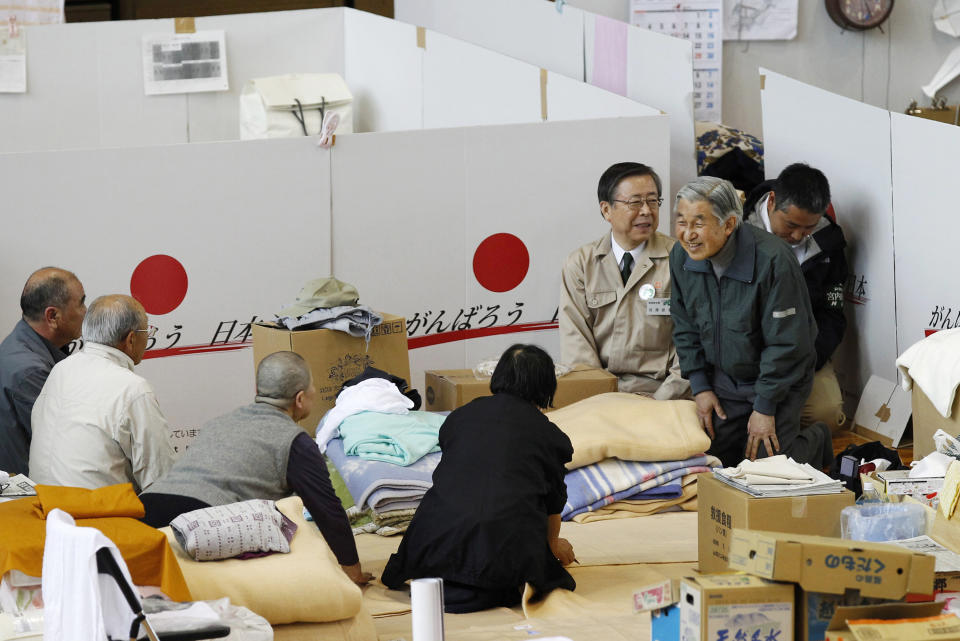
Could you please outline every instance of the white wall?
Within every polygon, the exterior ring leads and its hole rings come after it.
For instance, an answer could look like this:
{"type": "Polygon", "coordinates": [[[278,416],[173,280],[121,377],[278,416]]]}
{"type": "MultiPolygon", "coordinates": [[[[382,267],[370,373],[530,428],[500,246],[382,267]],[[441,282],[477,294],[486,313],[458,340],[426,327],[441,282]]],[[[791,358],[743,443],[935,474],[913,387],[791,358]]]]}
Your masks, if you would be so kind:
{"type": "MultiPolygon", "coordinates": [[[[823,1],[801,0],[799,4],[798,36],[792,41],[724,42],[723,111],[725,123],[757,135],[763,134],[757,69],[762,66],[837,94],[901,113],[912,98],[924,105],[929,104],[919,88],[930,80],[948,54],[960,45],[960,41],[936,30],[932,23],[933,0],[905,0],[895,3],[891,18],[883,27],[883,31],[845,32],[828,18],[823,1]]],[[[623,20],[629,20],[629,0],[569,0],[569,4],[593,12],[623,20]]],[[[955,81],[940,92],[952,105],[960,101],[960,82],[955,81]]]]}

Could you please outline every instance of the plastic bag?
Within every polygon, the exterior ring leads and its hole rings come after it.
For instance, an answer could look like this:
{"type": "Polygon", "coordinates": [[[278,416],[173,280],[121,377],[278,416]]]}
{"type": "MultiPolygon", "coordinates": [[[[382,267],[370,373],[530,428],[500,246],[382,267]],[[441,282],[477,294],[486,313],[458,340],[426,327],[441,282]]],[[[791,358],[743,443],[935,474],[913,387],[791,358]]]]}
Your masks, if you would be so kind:
{"type": "Polygon", "coordinates": [[[938,429],[933,436],[935,444],[936,451],[954,458],[960,459],[960,442],[942,429],[938,429]]]}
{"type": "Polygon", "coordinates": [[[841,512],[841,525],[842,539],[878,542],[906,539],[921,535],[926,532],[926,515],[923,505],[907,503],[865,503],[844,508],[841,512]]]}

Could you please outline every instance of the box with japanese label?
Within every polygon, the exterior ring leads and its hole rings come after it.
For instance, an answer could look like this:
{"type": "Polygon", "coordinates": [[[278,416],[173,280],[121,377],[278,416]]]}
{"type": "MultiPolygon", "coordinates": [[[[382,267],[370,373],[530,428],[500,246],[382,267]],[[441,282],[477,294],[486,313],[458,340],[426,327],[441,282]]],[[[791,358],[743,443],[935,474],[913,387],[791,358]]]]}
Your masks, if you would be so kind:
{"type": "Polygon", "coordinates": [[[382,322],[373,328],[369,344],[364,337],[354,337],[345,332],[331,329],[294,330],[263,324],[253,324],[253,352],[255,369],[264,357],[278,351],[293,351],[302,356],[310,365],[317,396],[311,414],[298,423],[311,434],[315,434],[320,418],[333,406],[344,382],[360,374],[369,365],[411,382],[405,318],[381,312],[382,322]]]}
{"type": "Polygon", "coordinates": [[[935,557],[893,545],[815,536],[799,535],[775,532],[734,529],[731,537],[729,563],[731,568],[774,580],[795,582],[806,591],[840,594],[848,590],[857,590],[861,596],[888,599],[901,599],[909,595],[932,595],[934,586],[935,557]]]}
{"type": "Polygon", "coordinates": [[[776,531],[826,536],[840,536],[840,513],[843,508],[854,504],[854,494],[846,490],[839,494],[831,494],[793,497],[755,498],[708,475],[700,475],[698,479],[698,551],[699,571],[704,572],[719,572],[728,570],[728,557],[731,531],[735,528],[776,531]]]}
{"type": "Polygon", "coordinates": [[[794,641],[794,585],[787,583],[777,583],[746,574],[727,574],[703,575],[683,579],[680,588],[680,641],[794,641]]]}

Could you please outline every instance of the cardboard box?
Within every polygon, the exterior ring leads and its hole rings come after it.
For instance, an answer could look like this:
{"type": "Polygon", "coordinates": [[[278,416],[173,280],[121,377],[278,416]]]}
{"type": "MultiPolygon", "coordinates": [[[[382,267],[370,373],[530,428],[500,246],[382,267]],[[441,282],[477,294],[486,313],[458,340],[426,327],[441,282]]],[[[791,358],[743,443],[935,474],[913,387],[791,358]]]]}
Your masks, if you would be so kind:
{"type": "Polygon", "coordinates": [[[715,479],[711,475],[703,474],[698,477],[698,559],[700,572],[715,572],[727,570],[731,529],[736,528],[766,530],[832,536],[840,536],[840,513],[843,508],[854,504],[854,494],[846,490],[839,494],[778,498],[754,498],[715,479]]]}
{"type": "Polygon", "coordinates": [[[884,483],[884,493],[889,496],[909,496],[935,509],[940,501],[938,496],[944,485],[944,477],[909,478],[910,470],[889,470],[876,473],[876,477],[884,483]]]}
{"type": "MultiPolygon", "coordinates": [[[[490,378],[478,379],[470,369],[458,369],[456,370],[429,370],[425,372],[425,409],[432,411],[452,410],[462,406],[476,398],[490,395],[490,378]]],[[[557,379],[557,388],[554,398],[554,408],[559,408],[598,394],[617,391],[618,378],[603,369],[580,367],[557,379]]]]}
{"type": "Polygon", "coordinates": [[[776,583],[745,574],[721,574],[689,577],[682,580],[680,591],[680,638],[684,641],[714,641],[721,639],[732,641],[739,639],[774,639],[778,641],[794,641],[794,586],[790,584],[776,583]]]}
{"type": "Polygon", "coordinates": [[[831,622],[838,609],[844,607],[872,605],[895,602],[890,600],[865,597],[854,591],[848,591],[843,594],[834,594],[808,591],[798,587],[797,592],[797,641],[824,641],[831,622]]]}
{"type": "Polygon", "coordinates": [[[733,531],[730,544],[729,564],[731,569],[744,571],[770,580],[795,582],[806,591],[840,594],[848,590],[857,590],[862,596],[889,599],[904,599],[908,594],[929,595],[933,593],[935,562],[934,556],[918,553],[893,545],[827,537],[737,529],[733,531]]]}
{"type": "Polygon", "coordinates": [[[343,382],[357,376],[369,365],[410,381],[410,372],[405,318],[381,312],[384,321],[375,327],[368,347],[365,339],[351,336],[341,331],[324,329],[295,331],[264,324],[254,324],[252,333],[255,370],[264,357],[278,351],[293,351],[301,355],[311,367],[317,394],[313,412],[299,423],[309,433],[314,434],[320,419],[334,404],[343,382]]]}
{"type": "Polygon", "coordinates": [[[960,434],[960,394],[955,395],[954,402],[952,406],[950,418],[942,416],[919,386],[914,384],[912,388],[912,396],[914,460],[919,460],[936,450],[933,436],[939,428],[953,436],[960,434]]]}
{"type": "MultiPolygon", "coordinates": [[[[849,626],[848,621],[913,619],[924,618],[938,615],[943,607],[943,603],[917,603],[913,604],[899,603],[892,603],[878,605],[866,606],[842,607],[838,608],[829,625],[826,634],[826,640],[831,641],[858,641],[861,637],[849,626]]],[[[899,641],[905,641],[918,638],[913,636],[901,636],[887,637],[876,631],[880,636],[867,634],[871,641],[881,641],[881,639],[895,639],[899,641]]],[[[945,639],[956,639],[960,637],[954,636],[938,636],[932,638],[945,639]]]]}

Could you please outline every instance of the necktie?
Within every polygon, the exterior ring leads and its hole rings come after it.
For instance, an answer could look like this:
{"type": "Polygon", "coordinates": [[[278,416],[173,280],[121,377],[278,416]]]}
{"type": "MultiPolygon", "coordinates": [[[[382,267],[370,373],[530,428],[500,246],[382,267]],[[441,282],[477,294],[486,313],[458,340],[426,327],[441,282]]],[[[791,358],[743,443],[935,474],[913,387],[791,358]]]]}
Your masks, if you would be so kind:
{"type": "Polygon", "coordinates": [[[626,284],[629,278],[632,271],[634,260],[632,254],[627,251],[624,255],[622,260],[621,273],[623,283],[626,284]]]}

